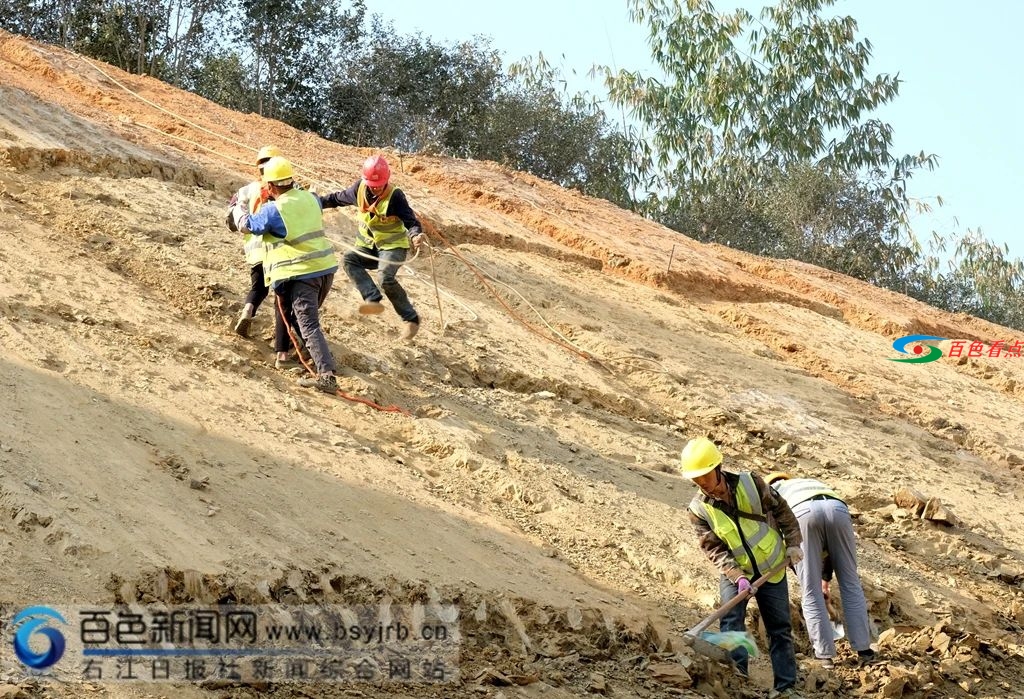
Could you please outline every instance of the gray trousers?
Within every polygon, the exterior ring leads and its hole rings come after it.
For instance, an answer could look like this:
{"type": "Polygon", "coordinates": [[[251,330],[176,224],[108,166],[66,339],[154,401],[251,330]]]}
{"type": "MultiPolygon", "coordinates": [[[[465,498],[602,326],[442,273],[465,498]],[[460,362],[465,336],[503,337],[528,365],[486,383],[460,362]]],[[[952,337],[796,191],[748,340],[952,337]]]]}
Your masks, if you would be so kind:
{"type": "Polygon", "coordinates": [[[855,536],[848,508],[840,499],[807,500],[791,508],[798,520],[802,535],[804,559],[797,567],[797,574],[801,584],[803,614],[816,657],[821,658],[833,658],[836,654],[835,642],[821,586],[823,563],[823,552],[827,552],[839,583],[845,627],[851,646],[857,651],[869,649],[871,641],[867,607],[857,568],[855,536]]]}
{"type": "Polygon", "coordinates": [[[290,305],[299,326],[299,331],[314,362],[318,375],[336,372],[336,365],[320,325],[319,308],[325,300],[333,284],[334,272],[324,276],[308,279],[283,281],[275,288],[275,292],[281,299],[286,308],[290,305]]]}

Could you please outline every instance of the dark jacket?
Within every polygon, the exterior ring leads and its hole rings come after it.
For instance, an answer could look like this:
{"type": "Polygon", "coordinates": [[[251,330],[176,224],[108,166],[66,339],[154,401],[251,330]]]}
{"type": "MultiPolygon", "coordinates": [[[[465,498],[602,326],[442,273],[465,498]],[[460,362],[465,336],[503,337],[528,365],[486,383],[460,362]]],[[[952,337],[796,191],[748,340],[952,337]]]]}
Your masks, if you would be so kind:
{"type": "MultiPolygon", "coordinates": [[[[421,230],[421,224],[409,204],[407,198],[402,190],[396,187],[392,192],[387,210],[388,216],[395,216],[401,219],[407,230],[421,230]]],[[[357,205],[357,190],[362,180],[358,180],[347,189],[319,197],[323,209],[357,205]]],[[[372,204],[378,199],[368,187],[366,193],[367,203],[372,204]]]]}

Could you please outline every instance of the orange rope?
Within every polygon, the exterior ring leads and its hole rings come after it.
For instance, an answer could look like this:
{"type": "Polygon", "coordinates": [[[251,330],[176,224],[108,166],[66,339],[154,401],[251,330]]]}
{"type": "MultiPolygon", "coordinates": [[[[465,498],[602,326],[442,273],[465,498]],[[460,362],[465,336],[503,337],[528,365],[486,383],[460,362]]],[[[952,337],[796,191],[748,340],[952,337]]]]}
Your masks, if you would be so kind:
{"type": "MultiPolygon", "coordinates": [[[[289,323],[282,304],[281,297],[275,293],[275,297],[278,311],[290,338],[292,345],[295,349],[301,363],[310,375],[317,376],[317,371],[305,361],[299,348],[299,343],[291,325],[289,323]]],[[[334,394],[352,402],[362,403],[379,411],[400,413],[404,415],[411,416],[409,412],[395,405],[382,406],[368,399],[350,395],[343,392],[337,388],[334,394]]]]}
{"type": "Polygon", "coordinates": [[[515,319],[530,331],[542,338],[559,346],[587,361],[597,362],[596,358],[588,353],[556,338],[551,337],[526,320],[499,295],[486,280],[484,276],[467,260],[461,254],[440,232],[436,226],[431,226],[433,235],[437,235],[457,259],[458,259],[473,273],[489,292],[509,313],[515,319]]]}

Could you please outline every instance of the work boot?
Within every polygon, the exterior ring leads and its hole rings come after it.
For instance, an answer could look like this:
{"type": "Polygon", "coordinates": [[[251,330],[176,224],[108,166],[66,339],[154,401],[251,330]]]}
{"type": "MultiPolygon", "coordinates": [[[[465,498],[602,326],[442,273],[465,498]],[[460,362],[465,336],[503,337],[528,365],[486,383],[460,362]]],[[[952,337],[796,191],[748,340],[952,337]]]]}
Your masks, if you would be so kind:
{"type": "Polygon", "coordinates": [[[234,332],[244,338],[248,338],[253,318],[247,315],[243,312],[234,325],[234,332]]]}
{"type": "Polygon", "coordinates": [[[401,336],[403,340],[409,341],[415,337],[419,329],[419,323],[417,322],[409,321],[404,323],[404,328],[401,336]]]}
{"type": "Polygon", "coordinates": [[[297,383],[303,387],[311,387],[328,394],[334,394],[338,391],[337,379],[335,375],[322,375],[315,377],[310,376],[299,379],[297,383]]]}
{"type": "Polygon", "coordinates": [[[883,661],[882,657],[875,651],[869,648],[869,649],[858,651],[857,666],[863,666],[872,665],[883,661]]]}
{"type": "Polygon", "coordinates": [[[379,301],[368,301],[370,302],[365,302],[359,305],[359,313],[365,315],[376,315],[384,312],[385,308],[383,304],[379,301]]]}
{"type": "Polygon", "coordinates": [[[302,366],[297,360],[289,358],[290,359],[275,359],[275,368],[279,370],[288,370],[302,366]]]}
{"type": "Polygon", "coordinates": [[[819,658],[818,661],[820,667],[826,670],[831,670],[835,668],[834,658],[819,658]]]}

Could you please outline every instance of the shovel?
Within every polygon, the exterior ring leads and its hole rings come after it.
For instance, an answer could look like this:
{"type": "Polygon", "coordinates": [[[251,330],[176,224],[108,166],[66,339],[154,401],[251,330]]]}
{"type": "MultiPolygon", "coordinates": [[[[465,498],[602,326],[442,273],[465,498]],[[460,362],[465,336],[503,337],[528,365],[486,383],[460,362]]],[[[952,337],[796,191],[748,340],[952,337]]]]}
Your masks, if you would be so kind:
{"type": "Polygon", "coordinates": [[[714,622],[722,617],[734,607],[753,596],[759,588],[773,576],[787,567],[789,561],[783,561],[756,580],[752,582],[750,590],[738,594],[692,628],[683,634],[683,642],[690,646],[700,654],[717,661],[731,665],[735,665],[729,650],[702,638],[701,634],[714,622]]]}

